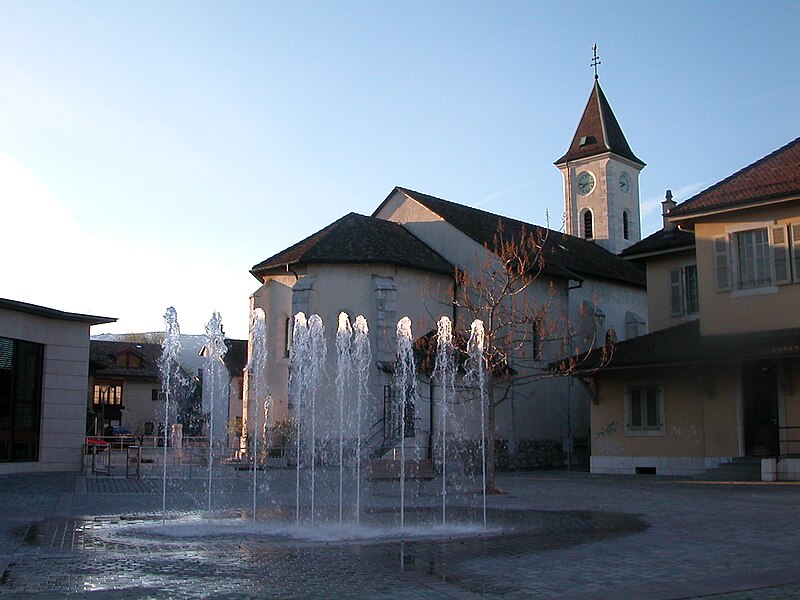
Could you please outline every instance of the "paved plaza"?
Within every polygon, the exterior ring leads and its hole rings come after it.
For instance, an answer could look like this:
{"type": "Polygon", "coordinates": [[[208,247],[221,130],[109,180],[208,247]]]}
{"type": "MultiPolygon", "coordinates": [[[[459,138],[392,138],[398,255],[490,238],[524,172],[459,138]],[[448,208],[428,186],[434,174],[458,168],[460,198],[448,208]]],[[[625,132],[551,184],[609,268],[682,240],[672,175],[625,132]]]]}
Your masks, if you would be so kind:
{"type": "MultiPolygon", "coordinates": [[[[183,481],[170,493],[168,514],[162,512],[162,488],[159,480],[72,474],[0,475],[0,596],[14,598],[465,598],[488,597],[519,598],[800,598],[800,485],[785,483],[719,483],[649,476],[615,477],[562,471],[499,474],[498,485],[506,494],[488,497],[489,531],[473,535],[392,536],[387,539],[313,541],[262,534],[257,528],[233,527],[199,535],[204,517],[192,507],[203,497],[203,479],[183,481]],[[162,521],[185,524],[182,535],[159,534],[162,521]]],[[[293,502],[292,473],[277,471],[262,475],[263,506],[278,512],[293,502]]],[[[247,506],[251,480],[246,472],[221,484],[225,518],[236,525],[245,522],[233,508],[247,506]]],[[[370,485],[364,492],[365,512],[396,519],[395,484],[370,485]]],[[[438,481],[413,488],[427,514],[436,514],[438,481]]],[[[414,519],[415,509],[409,507],[408,522],[414,519]]],[[[454,504],[451,519],[460,513],[454,504]]]]}

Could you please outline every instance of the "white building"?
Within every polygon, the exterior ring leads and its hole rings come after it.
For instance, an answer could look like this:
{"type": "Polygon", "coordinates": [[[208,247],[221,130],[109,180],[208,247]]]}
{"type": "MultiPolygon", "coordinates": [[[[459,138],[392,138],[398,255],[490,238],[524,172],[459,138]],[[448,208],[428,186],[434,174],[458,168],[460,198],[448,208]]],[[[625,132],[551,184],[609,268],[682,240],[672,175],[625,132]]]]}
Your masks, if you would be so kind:
{"type": "MultiPolygon", "coordinates": [[[[352,319],[361,314],[368,319],[374,363],[369,377],[371,400],[363,425],[374,448],[386,446],[380,432],[392,394],[392,368],[395,356],[394,333],[397,320],[404,316],[411,318],[415,337],[420,338],[432,332],[440,315],[451,317],[459,328],[468,327],[468,315],[454,305],[461,283],[458,271],[473,276],[497,261],[496,240],[499,231],[506,240],[532,235],[543,242],[541,272],[525,293],[524,306],[546,306],[545,320],[573,333],[568,345],[570,353],[612,338],[619,340],[646,332],[646,299],[644,270],[616,256],[619,251],[640,239],[638,175],[644,164],[633,154],[596,80],[569,150],[556,164],[564,176],[564,201],[568,235],[396,186],[370,217],[351,213],[301,242],[254,266],[251,272],[263,285],[251,297],[252,308],[261,307],[267,315],[268,345],[268,378],[274,403],[268,422],[275,423],[292,414],[288,389],[289,346],[292,318],[297,312],[320,315],[327,328],[328,347],[332,349],[338,314],[344,310],[352,319]]],[[[508,449],[510,457],[527,466],[563,462],[563,451],[589,435],[588,395],[568,378],[544,378],[512,387],[497,411],[496,436],[508,449]]],[[[420,372],[414,411],[413,445],[429,456],[436,437],[436,421],[431,400],[437,389],[420,372]]],[[[545,375],[547,362],[563,356],[564,345],[544,343],[533,360],[519,352],[510,358],[509,368],[519,375],[545,375]]],[[[330,350],[327,359],[332,368],[336,353],[330,350]]]]}
{"type": "Polygon", "coordinates": [[[67,312],[11,300],[0,299],[0,474],[41,471],[79,471],[82,463],[82,451],[85,438],[90,325],[112,323],[115,319],[67,312]]]}

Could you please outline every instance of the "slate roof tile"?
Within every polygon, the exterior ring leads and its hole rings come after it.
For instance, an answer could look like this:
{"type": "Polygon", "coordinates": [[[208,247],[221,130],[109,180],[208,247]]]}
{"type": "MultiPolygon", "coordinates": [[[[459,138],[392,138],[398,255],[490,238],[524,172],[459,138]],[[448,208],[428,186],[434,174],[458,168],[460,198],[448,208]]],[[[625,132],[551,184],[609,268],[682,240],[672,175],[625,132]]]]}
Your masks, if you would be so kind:
{"type": "Polygon", "coordinates": [[[645,167],[645,164],[632,151],[613,112],[607,99],[596,79],[593,88],[569,148],[565,154],[555,162],[556,165],[582,158],[598,155],[609,151],[645,167]]]}
{"type": "Polygon", "coordinates": [[[399,224],[381,219],[350,213],[305,239],[254,266],[250,272],[258,279],[271,270],[297,263],[358,264],[383,263],[430,272],[452,275],[455,267],[399,224]]]}
{"type": "Polygon", "coordinates": [[[682,249],[689,249],[695,247],[695,237],[693,232],[679,230],[676,226],[671,230],[662,229],[657,231],[633,245],[623,250],[620,254],[624,257],[629,259],[640,255],[682,249]]]}
{"type": "Polygon", "coordinates": [[[116,377],[121,378],[130,377],[156,379],[160,378],[158,362],[162,352],[161,344],[99,340],[90,340],[89,362],[90,368],[90,374],[96,377],[116,377]],[[118,366],[115,359],[118,355],[128,351],[134,353],[141,357],[141,368],[118,366]]]}
{"type": "Polygon", "coordinates": [[[639,265],[623,260],[595,243],[577,237],[456,203],[404,188],[394,188],[421,204],[478,243],[491,249],[494,245],[495,237],[501,228],[505,237],[519,239],[523,231],[545,241],[545,253],[544,272],[553,276],[576,279],[591,277],[603,278],[641,287],[645,286],[645,271],[639,265]]]}
{"type": "MultiPolygon", "coordinates": [[[[719,335],[700,335],[700,325],[697,319],[676,326],[620,342],[615,346],[610,360],[601,368],[606,369],[632,368],[660,365],[699,364],[750,359],[771,358],[800,355],[800,328],[719,335]]],[[[602,366],[602,349],[595,349],[579,360],[579,372],[589,372],[602,366]]],[[[552,363],[550,369],[559,370],[559,363],[552,363]]]]}
{"type": "Polygon", "coordinates": [[[732,208],[783,197],[800,195],[800,137],[726,178],[673,208],[669,213],[669,217],[686,217],[709,211],[732,208]]]}

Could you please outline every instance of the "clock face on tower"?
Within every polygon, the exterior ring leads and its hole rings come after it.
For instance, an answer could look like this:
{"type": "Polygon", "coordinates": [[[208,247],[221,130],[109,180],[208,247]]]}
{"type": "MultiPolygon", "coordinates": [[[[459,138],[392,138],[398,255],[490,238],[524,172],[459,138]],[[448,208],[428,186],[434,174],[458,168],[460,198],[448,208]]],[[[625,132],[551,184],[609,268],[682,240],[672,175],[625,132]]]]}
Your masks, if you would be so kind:
{"type": "Polygon", "coordinates": [[[620,190],[624,193],[628,193],[630,186],[630,182],[628,176],[624,173],[619,176],[619,184],[620,190]]]}
{"type": "Polygon", "coordinates": [[[595,180],[593,175],[586,171],[582,171],[584,172],[579,173],[577,179],[578,192],[582,195],[586,195],[590,193],[594,188],[595,184],[595,180]]]}

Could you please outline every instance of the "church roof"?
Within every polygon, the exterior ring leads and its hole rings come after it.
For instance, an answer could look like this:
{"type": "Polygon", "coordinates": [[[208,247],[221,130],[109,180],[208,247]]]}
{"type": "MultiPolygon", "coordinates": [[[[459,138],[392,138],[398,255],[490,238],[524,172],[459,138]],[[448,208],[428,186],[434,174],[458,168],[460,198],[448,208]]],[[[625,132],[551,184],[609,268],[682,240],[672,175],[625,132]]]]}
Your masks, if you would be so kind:
{"type": "MultiPolygon", "coordinates": [[[[609,359],[608,351],[601,348],[595,349],[576,358],[578,366],[576,374],[591,373],[596,370],[623,369],[642,367],[686,364],[693,365],[749,359],[774,358],[800,355],[800,328],[728,334],[701,335],[699,320],[695,320],[619,342],[614,348],[609,359]]],[[[552,371],[563,371],[571,362],[567,359],[549,364],[552,371]]]]}
{"type": "Polygon", "coordinates": [[[669,218],[695,216],[700,214],[766,202],[787,197],[800,195],[800,137],[726,178],[675,207],[669,212],[669,218]]]}
{"type": "Polygon", "coordinates": [[[575,279],[580,279],[588,276],[608,279],[642,287],[645,285],[645,272],[640,266],[621,259],[595,243],[570,235],[431,196],[397,186],[395,190],[418,202],[481,245],[490,248],[494,245],[496,236],[501,229],[506,238],[519,238],[523,231],[545,240],[545,253],[544,272],[554,276],[575,279]]]}
{"type": "Polygon", "coordinates": [[[594,85],[570,146],[565,155],[555,161],[556,165],[577,159],[590,157],[607,152],[612,152],[644,167],[645,163],[634,155],[610,106],[600,86],[599,82],[596,78],[594,85]]]}
{"type": "Polygon", "coordinates": [[[631,246],[622,250],[620,254],[623,257],[629,259],[637,258],[646,255],[663,253],[686,249],[690,249],[695,247],[695,237],[693,232],[681,230],[674,226],[672,230],[662,229],[657,231],[642,240],[631,246]]]}
{"type": "Polygon", "coordinates": [[[430,272],[452,275],[455,271],[454,266],[399,224],[381,219],[350,213],[303,240],[254,266],[250,272],[258,279],[272,269],[284,269],[289,265],[298,263],[353,264],[383,263],[430,272]]]}
{"type": "Polygon", "coordinates": [[[133,377],[147,379],[158,379],[160,375],[158,361],[162,353],[162,348],[160,344],[119,341],[99,340],[90,339],[89,356],[90,374],[96,377],[133,377]],[[135,354],[140,360],[140,367],[130,367],[117,364],[117,356],[126,353],[135,354]]]}

